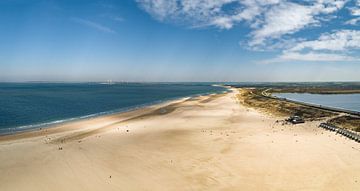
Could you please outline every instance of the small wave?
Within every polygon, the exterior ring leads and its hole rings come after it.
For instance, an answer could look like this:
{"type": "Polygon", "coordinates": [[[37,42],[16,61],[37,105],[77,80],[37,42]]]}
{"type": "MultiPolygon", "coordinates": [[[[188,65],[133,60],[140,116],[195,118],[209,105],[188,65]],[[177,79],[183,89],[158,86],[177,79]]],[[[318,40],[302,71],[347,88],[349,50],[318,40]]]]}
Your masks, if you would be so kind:
{"type": "Polygon", "coordinates": [[[184,96],[180,96],[166,99],[159,100],[143,104],[141,104],[133,106],[121,108],[113,110],[100,112],[98,113],[91,114],[78,117],[74,117],[70,118],[57,120],[48,122],[33,124],[21,126],[10,128],[0,128],[0,135],[5,135],[12,134],[20,132],[24,132],[33,130],[41,128],[48,128],[53,126],[75,121],[93,118],[101,116],[111,115],[113,114],[122,113],[139,109],[155,105],[162,103],[184,98],[192,98],[205,95],[209,95],[213,94],[222,93],[228,92],[228,90],[216,90],[218,91],[213,91],[205,93],[201,93],[184,96]]]}

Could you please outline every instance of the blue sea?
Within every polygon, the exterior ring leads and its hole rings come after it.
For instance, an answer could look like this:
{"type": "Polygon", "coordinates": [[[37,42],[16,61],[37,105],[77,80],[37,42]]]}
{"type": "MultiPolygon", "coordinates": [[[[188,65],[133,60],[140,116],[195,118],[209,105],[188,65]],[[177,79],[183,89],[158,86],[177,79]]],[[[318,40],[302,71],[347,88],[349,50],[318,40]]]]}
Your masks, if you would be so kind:
{"type": "Polygon", "coordinates": [[[275,93],[277,94],[272,94],[275,96],[292,100],[304,102],[309,103],[326,106],[344,109],[354,111],[360,112],[360,94],[320,94],[298,93],[275,93]]]}
{"type": "Polygon", "coordinates": [[[0,134],[5,134],[41,127],[73,120],[126,111],[133,109],[178,98],[203,94],[216,93],[226,91],[224,87],[214,86],[209,83],[116,83],[112,84],[90,83],[0,83],[0,134]]]}

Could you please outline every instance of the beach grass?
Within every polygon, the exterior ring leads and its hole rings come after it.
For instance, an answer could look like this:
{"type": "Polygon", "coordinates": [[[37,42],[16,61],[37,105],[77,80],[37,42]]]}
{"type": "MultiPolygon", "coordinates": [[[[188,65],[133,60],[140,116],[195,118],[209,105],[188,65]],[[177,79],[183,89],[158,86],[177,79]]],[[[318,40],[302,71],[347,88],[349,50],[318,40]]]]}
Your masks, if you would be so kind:
{"type": "Polygon", "coordinates": [[[299,115],[303,117],[308,120],[313,120],[330,117],[333,117],[337,115],[336,113],[316,108],[306,106],[286,101],[287,100],[274,99],[261,95],[264,89],[260,88],[241,88],[239,90],[238,99],[244,104],[249,107],[255,108],[260,110],[271,115],[286,117],[293,115],[299,115]]]}
{"type": "Polygon", "coordinates": [[[329,120],[328,123],[344,128],[348,129],[353,131],[360,132],[360,117],[345,115],[347,116],[342,116],[334,118],[329,120]]]}

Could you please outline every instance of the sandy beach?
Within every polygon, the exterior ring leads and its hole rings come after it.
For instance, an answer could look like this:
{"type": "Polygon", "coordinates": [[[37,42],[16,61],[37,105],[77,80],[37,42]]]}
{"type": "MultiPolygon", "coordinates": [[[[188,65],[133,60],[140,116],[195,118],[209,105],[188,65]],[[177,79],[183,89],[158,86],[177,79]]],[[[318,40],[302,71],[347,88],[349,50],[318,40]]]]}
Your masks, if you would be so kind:
{"type": "Polygon", "coordinates": [[[237,89],[227,94],[203,96],[189,99],[182,99],[125,113],[106,116],[64,124],[52,128],[9,136],[0,137],[0,191],[10,190],[122,190],[360,190],[360,144],[317,127],[320,121],[308,122],[295,126],[276,123],[281,118],[273,117],[246,107],[236,97],[237,89]]]}

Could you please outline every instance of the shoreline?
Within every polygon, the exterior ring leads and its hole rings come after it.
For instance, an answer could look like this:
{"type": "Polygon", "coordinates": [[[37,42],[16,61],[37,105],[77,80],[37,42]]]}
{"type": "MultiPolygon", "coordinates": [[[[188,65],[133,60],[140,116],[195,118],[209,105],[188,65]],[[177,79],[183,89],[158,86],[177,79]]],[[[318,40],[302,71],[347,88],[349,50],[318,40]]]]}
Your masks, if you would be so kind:
{"type": "Polygon", "coordinates": [[[58,126],[65,125],[68,123],[76,122],[84,120],[88,120],[100,117],[116,115],[143,109],[145,108],[173,102],[178,100],[187,99],[191,99],[195,97],[216,94],[221,94],[225,93],[229,91],[229,87],[223,86],[225,89],[224,91],[195,94],[171,98],[138,105],[106,111],[77,117],[62,119],[55,120],[47,122],[32,124],[21,126],[16,127],[4,128],[0,129],[0,138],[4,136],[8,136],[35,131],[39,131],[45,129],[53,128],[58,126]]]}
{"type": "Polygon", "coordinates": [[[189,99],[188,97],[183,97],[185,98],[180,98],[173,100],[166,101],[141,107],[131,109],[126,111],[120,112],[111,113],[87,118],[80,118],[68,121],[66,121],[56,124],[51,124],[44,127],[39,127],[30,129],[23,131],[19,131],[12,134],[0,134],[0,142],[25,138],[30,138],[40,136],[48,135],[56,133],[60,133],[68,131],[80,130],[82,129],[75,129],[71,128],[70,130],[67,126],[79,123],[89,122],[88,121],[105,119],[115,117],[124,117],[128,115],[135,115],[135,116],[144,112],[148,112],[157,108],[163,107],[163,106],[189,99]]]}
{"type": "Polygon", "coordinates": [[[78,130],[81,131],[82,129],[71,128],[67,128],[67,126],[71,126],[74,124],[81,123],[93,120],[95,121],[98,120],[106,119],[114,117],[120,117],[118,118],[125,117],[121,120],[126,120],[125,118],[129,116],[134,117],[140,116],[166,106],[180,102],[206,96],[213,96],[225,94],[233,90],[226,86],[227,90],[222,92],[212,93],[196,94],[184,97],[172,98],[173,99],[164,100],[148,104],[145,104],[141,106],[138,105],[123,111],[116,111],[108,113],[92,116],[94,117],[81,117],[71,120],[67,120],[59,123],[46,125],[42,126],[38,126],[34,128],[28,129],[21,131],[17,131],[13,133],[5,134],[0,134],[0,143],[3,141],[10,141],[19,139],[36,137],[69,131],[74,131],[78,130]]]}
{"type": "Polygon", "coordinates": [[[28,132],[45,129],[55,127],[61,125],[65,125],[65,124],[79,121],[86,120],[94,119],[94,118],[107,116],[116,115],[133,111],[140,110],[144,108],[150,107],[169,102],[175,101],[177,100],[191,98],[189,97],[183,97],[181,98],[177,98],[166,100],[161,101],[157,101],[152,103],[143,104],[125,108],[101,112],[87,115],[78,117],[69,118],[56,120],[48,122],[34,124],[16,127],[10,128],[6,128],[0,129],[0,137],[2,136],[13,135],[19,133],[23,133],[28,132]],[[3,129],[10,129],[10,131],[6,132],[2,132],[3,129]]]}

